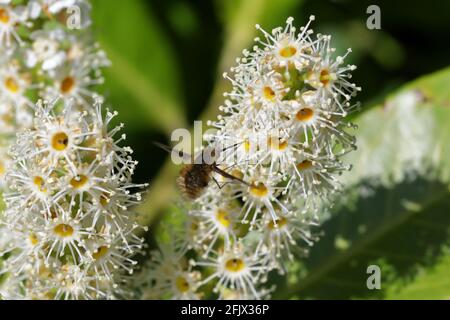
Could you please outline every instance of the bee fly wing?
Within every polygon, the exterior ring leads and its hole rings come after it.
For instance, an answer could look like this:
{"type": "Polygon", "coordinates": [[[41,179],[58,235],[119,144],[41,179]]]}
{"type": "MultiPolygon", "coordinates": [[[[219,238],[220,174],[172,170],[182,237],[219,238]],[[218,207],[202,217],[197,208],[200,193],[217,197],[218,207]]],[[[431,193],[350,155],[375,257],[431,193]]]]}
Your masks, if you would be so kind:
{"type": "Polygon", "coordinates": [[[162,149],[171,154],[183,159],[183,163],[184,162],[190,163],[192,161],[192,157],[191,155],[180,150],[177,150],[171,147],[158,142],[153,141],[152,143],[156,146],[162,149]]]}

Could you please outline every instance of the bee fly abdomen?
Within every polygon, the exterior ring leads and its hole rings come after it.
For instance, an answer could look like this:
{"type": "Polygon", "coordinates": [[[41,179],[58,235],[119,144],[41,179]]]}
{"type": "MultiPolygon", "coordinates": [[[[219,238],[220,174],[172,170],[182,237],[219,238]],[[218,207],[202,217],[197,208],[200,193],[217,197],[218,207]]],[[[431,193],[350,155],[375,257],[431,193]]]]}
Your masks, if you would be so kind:
{"type": "Polygon", "coordinates": [[[181,190],[186,197],[190,199],[195,199],[199,197],[203,192],[208,185],[211,179],[212,166],[204,164],[191,164],[193,165],[188,165],[181,170],[180,175],[178,179],[178,184],[181,190]]]}

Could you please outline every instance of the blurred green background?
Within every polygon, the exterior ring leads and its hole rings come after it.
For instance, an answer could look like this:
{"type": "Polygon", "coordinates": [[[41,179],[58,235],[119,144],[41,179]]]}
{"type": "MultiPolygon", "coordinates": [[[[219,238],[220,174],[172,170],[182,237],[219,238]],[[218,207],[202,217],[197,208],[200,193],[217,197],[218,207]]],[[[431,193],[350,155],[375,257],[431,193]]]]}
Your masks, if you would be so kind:
{"type": "Polygon", "coordinates": [[[228,87],[220,75],[232,66],[242,50],[251,46],[256,33],[254,26],[257,22],[267,30],[284,25],[286,18],[293,15],[297,26],[303,25],[312,13],[316,16],[313,26],[314,31],[331,34],[338,55],[350,47],[354,50],[347,61],[359,67],[353,74],[354,82],[364,89],[358,97],[364,109],[352,119],[361,127],[357,134],[364,145],[350,160],[355,166],[350,176],[345,178],[355,190],[371,189],[370,195],[361,198],[359,192],[351,199],[343,199],[324,226],[325,238],[312,250],[310,258],[293,264],[291,276],[287,280],[274,277],[280,288],[274,298],[450,298],[450,256],[448,248],[450,229],[450,70],[450,41],[449,1],[376,1],[336,0],[332,1],[294,0],[172,0],[160,1],[138,0],[118,1],[93,0],[93,19],[95,34],[114,65],[106,71],[106,82],[102,89],[110,106],[120,112],[118,121],[125,123],[128,142],[135,152],[134,157],[140,162],[134,179],[139,182],[152,182],[146,202],[138,209],[147,225],[159,218],[178,199],[174,186],[177,168],[165,162],[166,154],[152,146],[151,141],[168,142],[172,130],[181,127],[189,128],[196,119],[213,119],[228,87]],[[406,115],[394,111],[382,112],[391,99],[394,106],[403,102],[394,100],[406,90],[417,90],[422,98],[419,104],[407,110],[413,131],[398,130],[406,115]],[[383,272],[383,288],[379,291],[368,291],[365,282],[367,276],[365,268],[372,263],[381,264],[383,272]],[[404,174],[410,161],[423,162],[431,174],[422,174],[413,179],[390,179],[404,174]],[[367,7],[376,3],[381,9],[381,30],[366,29],[367,7]],[[413,151],[417,141],[417,155],[401,157],[398,153],[413,151]],[[392,181],[374,186],[369,182],[375,179],[392,181]],[[419,143],[425,133],[428,150],[419,143]],[[383,168],[377,171],[371,170],[373,166],[383,168]]]}

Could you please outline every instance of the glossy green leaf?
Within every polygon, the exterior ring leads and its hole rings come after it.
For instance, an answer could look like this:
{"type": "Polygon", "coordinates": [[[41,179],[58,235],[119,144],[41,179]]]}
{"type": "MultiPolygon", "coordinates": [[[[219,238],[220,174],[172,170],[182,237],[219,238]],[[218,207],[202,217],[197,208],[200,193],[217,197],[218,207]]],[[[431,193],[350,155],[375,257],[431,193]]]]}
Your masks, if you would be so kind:
{"type": "Polygon", "coordinates": [[[408,85],[387,100],[385,104],[370,109],[357,118],[359,149],[348,157],[347,161],[354,165],[353,170],[341,178],[348,187],[341,200],[342,204],[321,228],[325,235],[312,249],[309,256],[298,269],[296,277],[291,277],[291,282],[280,288],[275,297],[284,298],[347,299],[352,298],[423,299],[447,299],[450,295],[450,269],[448,245],[450,236],[450,68],[420,79],[408,85]],[[381,271],[381,290],[369,290],[366,282],[369,276],[366,268],[371,265],[378,265],[381,271]]]}
{"type": "Polygon", "coordinates": [[[170,43],[152,13],[150,6],[146,6],[143,1],[130,1],[125,5],[119,1],[93,0],[93,22],[96,37],[112,62],[112,66],[105,71],[107,86],[106,94],[108,103],[120,112],[120,120],[134,127],[139,126],[144,127],[150,125],[166,132],[184,125],[183,109],[180,103],[180,87],[177,60],[170,43]]]}

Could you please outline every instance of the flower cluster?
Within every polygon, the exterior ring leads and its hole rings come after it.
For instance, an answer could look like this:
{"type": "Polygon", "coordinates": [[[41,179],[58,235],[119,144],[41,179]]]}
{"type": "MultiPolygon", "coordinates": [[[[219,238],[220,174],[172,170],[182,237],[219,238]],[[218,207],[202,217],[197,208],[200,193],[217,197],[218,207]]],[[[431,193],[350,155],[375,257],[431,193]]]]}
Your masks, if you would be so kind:
{"type": "Polygon", "coordinates": [[[125,280],[124,272],[132,273],[135,262],[130,257],[142,248],[142,240],[134,234],[138,226],[133,215],[128,212],[129,208],[140,200],[140,194],[131,191],[142,186],[130,183],[136,164],[130,157],[131,149],[118,145],[125,135],[115,138],[122,126],[109,129],[109,125],[116,113],[107,112],[106,116],[102,116],[101,101],[97,102],[92,111],[76,111],[69,105],[56,102],[37,104],[33,127],[18,134],[17,142],[11,150],[12,166],[5,179],[10,190],[4,197],[7,207],[4,213],[4,222],[14,235],[14,240],[8,244],[13,255],[4,262],[4,268],[15,281],[14,285],[7,286],[0,291],[7,298],[38,298],[73,299],[108,299],[122,295],[119,285],[125,280]]]}
{"type": "Polygon", "coordinates": [[[103,98],[95,92],[95,86],[103,82],[101,68],[108,66],[109,62],[104,53],[90,38],[89,2],[82,0],[44,0],[16,1],[2,0],[0,4],[0,133],[1,137],[0,164],[6,209],[0,216],[0,274],[0,299],[110,299],[128,296],[128,291],[123,288],[136,263],[132,257],[142,249],[143,241],[136,234],[138,227],[135,215],[128,209],[140,201],[141,195],[136,190],[145,186],[133,184],[131,180],[137,162],[131,158],[132,149],[121,146],[126,135],[119,135],[123,125],[112,127],[111,122],[117,113],[102,110],[103,98]],[[79,9],[78,26],[72,26],[70,13],[74,6],[79,9]]]}
{"type": "Polygon", "coordinates": [[[171,293],[165,297],[186,298],[181,292],[205,292],[224,299],[229,298],[258,299],[268,297],[272,289],[264,285],[271,270],[286,273],[286,263],[296,254],[304,254],[317,238],[312,230],[320,221],[322,210],[331,206],[334,195],[340,188],[337,176],[350,167],[340,160],[343,155],[355,149],[355,139],[347,130],[353,127],[344,118],[359,106],[350,102],[360,89],[350,79],[355,66],[345,65],[344,61],[350,50],[343,56],[335,56],[330,36],[319,34],[315,37],[310,27],[313,15],[307,25],[297,30],[293,25],[293,19],[289,18],[285,27],[267,32],[257,26],[262,33],[252,51],[245,50],[236,67],[224,75],[232,83],[233,89],[225,94],[226,100],[217,121],[208,123],[216,130],[205,135],[208,146],[216,149],[216,165],[227,174],[216,171],[206,191],[194,201],[188,215],[188,223],[185,230],[184,245],[177,245],[172,251],[177,252],[163,260],[158,259],[151,263],[149,274],[159,274],[149,285],[160,286],[159,279],[170,279],[183,286],[173,285],[171,293]],[[185,251],[191,262],[185,268],[179,261],[185,251]],[[201,271],[202,276],[194,282],[188,274],[201,271]],[[161,270],[167,263],[177,268],[165,268],[164,276],[161,270]]]}
{"type": "Polygon", "coordinates": [[[59,96],[64,97],[66,101],[75,100],[77,107],[87,109],[91,106],[96,96],[92,86],[103,82],[99,69],[108,66],[109,62],[103,51],[99,49],[97,44],[92,42],[87,27],[90,23],[88,14],[90,9],[89,3],[83,0],[43,0],[17,1],[5,0],[0,2],[0,138],[0,182],[9,162],[6,150],[14,140],[16,131],[32,126],[33,109],[35,102],[39,98],[51,100],[59,96]],[[74,6],[80,9],[80,13],[78,30],[73,30],[68,27],[71,16],[67,13],[74,6]]]}

